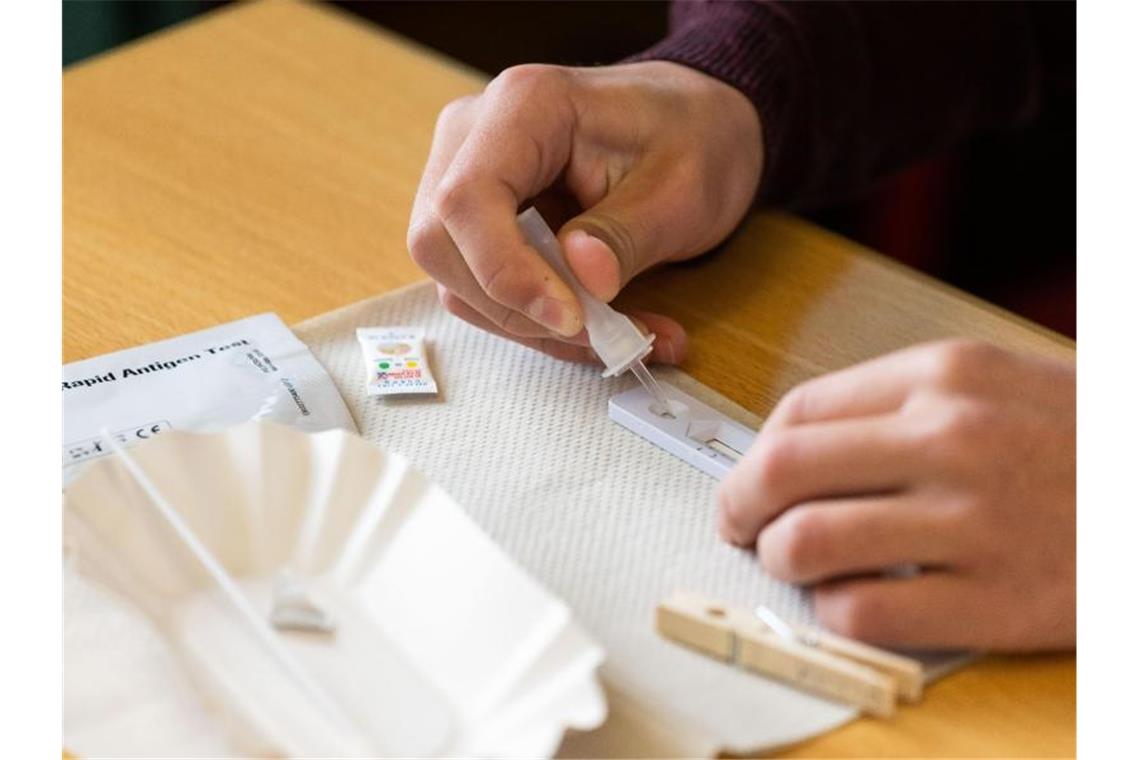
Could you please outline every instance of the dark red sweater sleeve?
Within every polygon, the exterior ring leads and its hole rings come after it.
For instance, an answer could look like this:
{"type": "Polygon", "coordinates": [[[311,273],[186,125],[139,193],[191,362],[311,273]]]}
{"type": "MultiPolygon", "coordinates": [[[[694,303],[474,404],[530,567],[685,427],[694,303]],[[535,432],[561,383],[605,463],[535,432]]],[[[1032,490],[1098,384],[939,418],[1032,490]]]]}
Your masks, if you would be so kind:
{"type": "Polygon", "coordinates": [[[760,187],[760,201],[770,205],[805,207],[842,199],[904,164],[948,147],[981,130],[1022,126],[1033,118],[1041,104],[1044,73],[1031,4],[970,2],[717,2],[690,0],[672,4],[669,36],[634,60],[669,60],[701,70],[741,90],[756,107],[762,122],[765,167],[760,187]]]}

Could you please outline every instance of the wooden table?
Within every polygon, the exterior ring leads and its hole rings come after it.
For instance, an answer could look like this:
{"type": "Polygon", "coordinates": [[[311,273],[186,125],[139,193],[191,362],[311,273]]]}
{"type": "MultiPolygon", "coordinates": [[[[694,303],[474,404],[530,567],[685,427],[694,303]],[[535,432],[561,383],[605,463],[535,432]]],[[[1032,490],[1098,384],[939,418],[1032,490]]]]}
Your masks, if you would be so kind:
{"type": "MultiPolygon", "coordinates": [[[[483,87],[485,76],[329,8],[285,1],[233,6],[73,67],[64,76],[64,360],[76,360],[270,310],[291,323],[421,278],[406,252],[405,233],[413,193],[429,146],[435,116],[445,102],[483,87]]],[[[726,250],[699,262],[658,272],[633,285],[624,301],[675,315],[691,334],[689,373],[761,415],[797,381],[918,341],[964,334],[1056,356],[1073,356],[1073,343],[785,214],[756,215],[726,250]]],[[[989,658],[931,688],[924,702],[887,721],[863,720],[793,749],[791,756],[1069,756],[1075,753],[1075,658],[1070,655],[989,658]]]]}

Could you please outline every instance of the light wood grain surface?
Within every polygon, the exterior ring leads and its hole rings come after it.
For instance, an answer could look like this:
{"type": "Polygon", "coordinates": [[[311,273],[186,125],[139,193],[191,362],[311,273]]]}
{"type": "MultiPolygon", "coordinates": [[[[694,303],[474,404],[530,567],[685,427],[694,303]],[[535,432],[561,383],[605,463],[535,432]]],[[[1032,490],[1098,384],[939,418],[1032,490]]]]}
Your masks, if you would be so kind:
{"type": "MultiPolygon", "coordinates": [[[[64,360],[73,361],[265,311],[277,311],[289,324],[423,277],[406,254],[405,232],[413,194],[429,147],[435,116],[446,101],[482,88],[484,76],[329,8],[285,1],[232,6],[71,68],[64,74],[64,360]]],[[[765,414],[782,393],[801,380],[911,343],[942,336],[966,335],[1056,356],[1073,356],[1072,343],[786,214],[756,215],[723,251],[697,262],[652,273],[634,284],[621,302],[670,313],[691,331],[690,374],[759,414],[765,414]]],[[[923,702],[886,721],[863,720],[788,751],[789,756],[1072,756],[1075,745],[1075,658],[1069,655],[988,659],[932,687],[923,702]]]]}

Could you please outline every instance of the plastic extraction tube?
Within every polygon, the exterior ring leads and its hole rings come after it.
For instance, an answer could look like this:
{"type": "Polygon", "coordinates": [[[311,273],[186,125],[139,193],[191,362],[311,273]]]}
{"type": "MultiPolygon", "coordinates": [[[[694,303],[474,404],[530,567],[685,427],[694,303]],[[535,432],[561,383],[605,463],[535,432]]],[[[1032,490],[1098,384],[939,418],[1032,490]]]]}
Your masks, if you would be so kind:
{"type": "Polygon", "coordinates": [[[644,358],[651,352],[654,334],[644,335],[629,318],[593,296],[581,285],[566,263],[558,240],[537,210],[532,206],[517,217],[522,234],[573,291],[583,308],[585,325],[591,346],[605,365],[603,377],[615,376],[631,369],[662,410],[669,410],[667,398],[643,362],[644,358]]]}

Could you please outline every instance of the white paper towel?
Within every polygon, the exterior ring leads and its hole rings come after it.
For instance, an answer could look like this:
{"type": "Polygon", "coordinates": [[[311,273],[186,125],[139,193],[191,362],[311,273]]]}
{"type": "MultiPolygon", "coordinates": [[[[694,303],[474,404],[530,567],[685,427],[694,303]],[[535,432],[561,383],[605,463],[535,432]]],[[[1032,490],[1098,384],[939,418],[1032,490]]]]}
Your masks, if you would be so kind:
{"type": "MultiPolygon", "coordinates": [[[[636,382],[630,378],[604,380],[598,368],[563,363],[473,328],[439,308],[432,285],[423,283],[312,319],[294,328],[334,378],[365,439],[406,455],[455,498],[506,551],[567,602],[608,651],[603,673],[615,717],[597,733],[569,738],[562,748],[563,755],[707,755],[719,750],[746,752],[788,744],[828,730],[854,717],[854,711],[714,661],[661,639],[653,629],[653,607],[677,587],[746,604],[764,603],[789,620],[809,623],[812,611],[801,591],[764,575],[753,553],[734,548],[717,539],[714,523],[715,480],[608,420],[607,399],[636,382]],[[427,328],[428,356],[442,391],[436,399],[394,400],[365,395],[365,369],[354,334],[357,326],[415,325],[427,328]]],[[[755,418],[678,371],[663,371],[660,378],[754,426],[755,418]]]]}

